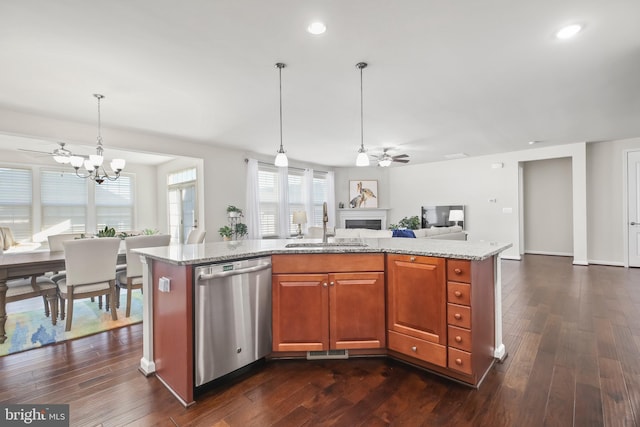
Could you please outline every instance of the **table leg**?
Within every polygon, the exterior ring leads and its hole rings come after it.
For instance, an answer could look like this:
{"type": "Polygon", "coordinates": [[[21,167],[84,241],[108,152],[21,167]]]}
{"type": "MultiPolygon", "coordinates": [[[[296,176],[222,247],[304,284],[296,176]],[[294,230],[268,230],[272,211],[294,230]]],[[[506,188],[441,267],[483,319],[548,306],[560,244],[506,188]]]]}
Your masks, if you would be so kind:
{"type": "Polygon", "coordinates": [[[5,329],[5,325],[7,317],[6,312],[6,297],[8,286],[7,288],[6,279],[0,278],[0,344],[5,342],[7,338],[5,329]]]}

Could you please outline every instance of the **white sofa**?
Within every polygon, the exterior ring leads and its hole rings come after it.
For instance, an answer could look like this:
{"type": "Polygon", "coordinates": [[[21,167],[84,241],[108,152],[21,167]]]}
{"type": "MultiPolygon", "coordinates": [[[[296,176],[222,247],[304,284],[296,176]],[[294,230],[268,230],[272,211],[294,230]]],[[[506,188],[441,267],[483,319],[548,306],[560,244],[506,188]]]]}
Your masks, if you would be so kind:
{"type": "Polygon", "coordinates": [[[467,234],[463,231],[461,226],[451,226],[449,227],[435,227],[413,230],[416,238],[444,239],[451,240],[466,240],[467,234]]]}
{"type": "MultiPolygon", "coordinates": [[[[328,228],[327,232],[328,236],[335,236],[335,238],[351,239],[362,238],[389,238],[393,236],[393,230],[375,230],[360,228],[328,228]]],[[[435,227],[423,229],[412,230],[417,238],[437,239],[458,240],[466,240],[466,234],[459,225],[449,227],[435,227]]],[[[310,238],[322,238],[322,227],[309,227],[307,234],[303,237],[310,238]]]]}

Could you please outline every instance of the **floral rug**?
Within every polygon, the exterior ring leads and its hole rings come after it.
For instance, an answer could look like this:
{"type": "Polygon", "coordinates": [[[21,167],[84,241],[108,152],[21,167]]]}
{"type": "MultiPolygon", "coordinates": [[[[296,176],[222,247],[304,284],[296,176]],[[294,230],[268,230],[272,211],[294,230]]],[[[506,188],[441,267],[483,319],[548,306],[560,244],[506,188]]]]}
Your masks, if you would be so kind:
{"type": "Polygon", "coordinates": [[[6,355],[105,331],[141,322],[142,318],[142,296],[140,291],[134,291],[132,298],[131,317],[125,317],[126,299],[126,291],[120,291],[120,306],[117,310],[118,320],[112,321],[110,311],[100,310],[97,302],[91,302],[89,298],[75,301],[72,325],[70,332],[65,332],[65,321],[58,319],[56,326],[52,325],[50,317],[45,317],[43,304],[40,300],[40,309],[22,312],[11,312],[10,307],[7,307],[7,320],[5,326],[7,337],[6,341],[0,345],[0,356],[6,355]]]}

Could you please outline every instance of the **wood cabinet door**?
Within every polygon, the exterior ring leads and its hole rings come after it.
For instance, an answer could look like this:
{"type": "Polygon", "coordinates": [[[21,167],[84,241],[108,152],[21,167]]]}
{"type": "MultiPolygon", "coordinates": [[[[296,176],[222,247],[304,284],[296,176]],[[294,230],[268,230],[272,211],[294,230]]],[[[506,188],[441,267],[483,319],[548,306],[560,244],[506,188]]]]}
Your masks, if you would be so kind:
{"type": "Polygon", "coordinates": [[[447,328],[446,319],[446,264],[443,258],[402,255],[389,255],[387,259],[388,291],[388,329],[404,334],[443,345],[447,344],[446,335],[447,328]]]}
{"type": "Polygon", "coordinates": [[[385,311],[384,272],[359,272],[357,273],[335,273],[329,274],[329,289],[330,349],[382,348],[386,347],[385,332],[385,311]]]}
{"type": "Polygon", "coordinates": [[[273,351],[317,351],[329,349],[328,278],[327,274],[279,274],[273,275],[272,288],[272,305],[273,351]]]}

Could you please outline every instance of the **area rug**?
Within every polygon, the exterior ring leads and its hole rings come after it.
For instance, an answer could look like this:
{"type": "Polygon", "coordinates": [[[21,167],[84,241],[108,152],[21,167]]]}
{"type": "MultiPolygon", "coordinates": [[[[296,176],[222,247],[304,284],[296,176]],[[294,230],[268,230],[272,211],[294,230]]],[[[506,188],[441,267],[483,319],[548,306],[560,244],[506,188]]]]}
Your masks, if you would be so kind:
{"type": "Polygon", "coordinates": [[[142,294],[138,291],[134,291],[132,297],[131,317],[125,317],[126,299],[126,291],[120,293],[120,306],[117,310],[118,320],[112,320],[110,311],[98,308],[97,298],[95,303],[87,299],[77,300],[74,304],[74,309],[71,330],[65,333],[65,321],[58,319],[56,326],[52,325],[50,317],[45,317],[43,303],[39,304],[41,308],[36,310],[21,312],[11,312],[7,306],[8,315],[5,327],[7,338],[4,344],[0,344],[0,357],[10,354],[101,332],[141,322],[142,318],[142,294]]]}

